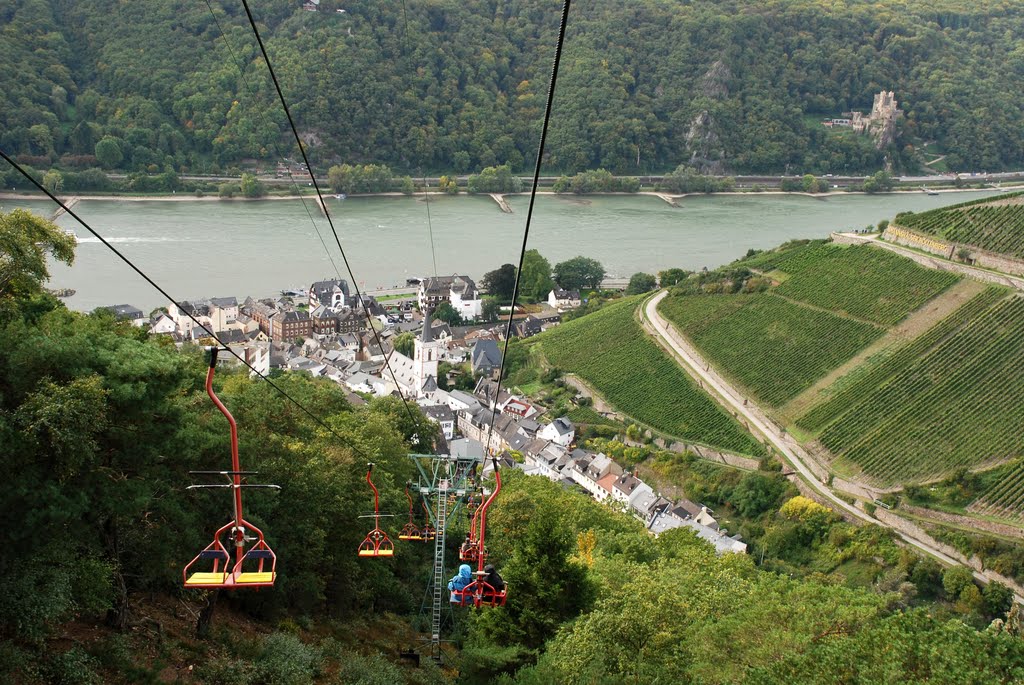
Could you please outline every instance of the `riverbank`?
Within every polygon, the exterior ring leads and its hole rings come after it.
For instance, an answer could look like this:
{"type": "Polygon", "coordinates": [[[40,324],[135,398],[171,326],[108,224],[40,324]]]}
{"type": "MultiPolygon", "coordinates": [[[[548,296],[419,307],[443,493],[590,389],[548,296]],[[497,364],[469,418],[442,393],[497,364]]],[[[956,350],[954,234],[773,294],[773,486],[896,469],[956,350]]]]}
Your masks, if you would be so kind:
{"type": "MultiPolygon", "coordinates": [[[[663,200],[669,198],[676,200],[692,197],[740,196],[747,197],[801,196],[817,199],[836,197],[868,195],[863,191],[840,190],[824,193],[811,193],[800,191],[762,190],[729,191],[710,193],[688,193],[676,194],[645,190],[633,193],[627,192],[604,192],[580,194],[568,193],[558,193],[548,190],[537,191],[537,195],[571,198],[633,196],[650,197],[663,200]]],[[[256,198],[233,197],[223,198],[215,195],[163,194],[158,195],[138,194],[93,194],[77,192],[73,195],[84,201],[143,202],[201,202],[240,203],[316,199],[316,195],[267,195],[256,198]]],[[[1024,190],[1024,184],[997,188],[958,188],[930,189],[926,193],[920,188],[897,189],[871,194],[877,196],[933,194],[971,193],[995,191],[1010,192],[1024,190]]],[[[486,198],[492,195],[508,196],[529,196],[529,191],[514,193],[485,193],[471,194],[462,192],[457,195],[432,190],[411,194],[392,192],[349,194],[347,198],[404,197],[421,199],[425,196],[457,197],[461,196],[486,198]]],[[[0,200],[49,201],[47,196],[39,192],[16,192],[0,192],[0,200]]],[[[325,199],[332,199],[335,194],[326,194],[325,199]]]]}

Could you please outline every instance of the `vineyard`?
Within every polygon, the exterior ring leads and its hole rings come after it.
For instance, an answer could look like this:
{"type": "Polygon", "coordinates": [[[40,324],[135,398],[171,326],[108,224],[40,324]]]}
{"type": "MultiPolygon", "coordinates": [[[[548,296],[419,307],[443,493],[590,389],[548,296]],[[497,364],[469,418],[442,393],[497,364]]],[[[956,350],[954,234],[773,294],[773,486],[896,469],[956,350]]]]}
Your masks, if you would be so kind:
{"type": "Polygon", "coordinates": [[[796,421],[799,427],[812,433],[816,433],[848,411],[855,405],[858,399],[866,395],[928,352],[933,347],[958,330],[971,319],[987,309],[997,300],[1006,296],[1008,291],[998,287],[990,287],[978,294],[930,329],[879,362],[862,365],[851,376],[840,381],[842,388],[796,421]]]}
{"type": "Polygon", "coordinates": [[[760,253],[733,263],[730,268],[743,267],[786,276],[770,292],[751,295],[697,295],[677,293],[661,302],[662,313],[729,376],[762,402],[778,408],[884,335],[887,329],[960,280],[955,275],[926,269],[905,258],[868,246],[840,246],[824,241],[793,241],[769,252],[760,253]]]}
{"type": "Polygon", "coordinates": [[[764,453],[761,445],[693,383],[690,379],[666,353],[644,334],[633,315],[639,303],[638,299],[629,299],[558,327],[535,338],[547,360],[556,367],[576,374],[589,383],[620,411],[666,434],[732,451],[759,456],[764,453]]]}
{"type": "Polygon", "coordinates": [[[884,333],[882,328],[800,305],[770,294],[757,295],[668,297],[660,305],[660,311],[712,361],[761,400],[773,406],[780,406],[884,333]]]}
{"type": "MultiPolygon", "coordinates": [[[[848,408],[822,430],[818,440],[837,457],[836,467],[845,470],[859,470],[882,485],[925,480],[957,468],[974,468],[996,463],[1024,454],[1024,402],[1024,373],[1020,362],[1024,349],[1024,298],[1013,296],[998,300],[979,313],[977,300],[965,305],[974,316],[959,316],[959,329],[955,323],[931,338],[934,344],[927,352],[916,351],[916,356],[896,353],[900,361],[889,364],[886,372],[895,372],[879,384],[864,382],[851,385],[842,400],[848,408]]],[[[811,423],[819,423],[827,419],[824,411],[811,423]]]]}
{"type": "Polygon", "coordinates": [[[950,242],[972,246],[992,252],[1004,254],[1024,260],[1024,197],[1020,193],[995,199],[987,198],[983,200],[930,211],[919,214],[905,214],[897,217],[897,222],[900,227],[921,233],[932,235],[950,242]]]}
{"type": "Polygon", "coordinates": [[[928,269],[900,256],[865,245],[844,247],[826,243],[818,243],[788,255],[777,264],[776,268],[792,276],[778,287],[775,293],[801,302],[883,325],[893,325],[959,280],[956,275],[928,269]]]}
{"type": "Polygon", "coordinates": [[[1024,459],[1020,459],[1013,467],[1009,473],[968,507],[969,512],[982,515],[1013,519],[1024,522],[1024,459]]]}

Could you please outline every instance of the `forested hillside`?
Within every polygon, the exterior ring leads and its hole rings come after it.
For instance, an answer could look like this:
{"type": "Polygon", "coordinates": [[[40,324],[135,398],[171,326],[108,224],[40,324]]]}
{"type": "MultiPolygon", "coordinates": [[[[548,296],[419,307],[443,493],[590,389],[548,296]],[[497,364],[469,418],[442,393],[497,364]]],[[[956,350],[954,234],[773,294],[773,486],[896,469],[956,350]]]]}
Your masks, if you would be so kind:
{"type": "MultiPolygon", "coordinates": [[[[685,162],[710,171],[843,173],[878,169],[887,156],[899,169],[916,165],[915,147],[934,141],[950,169],[977,170],[1024,166],[1024,6],[1010,0],[891,0],[836,3],[807,0],[750,3],[739,0],[601,0],[572,7],[548,150],[548,171],[573,172],[601,166],[618,173],[663,172],[685,162]],[[868,137],[821,127],[821,118],[871,108],[873,94],[892,89],[905,112],[895,145],[877,151],[868,137]]],[[[227,34],[226,42],[205,3],[156,0],[8,0],[0,5],[0,79],[6,106],[0,110],[0,144],[33,166],[161,171],[225,171],[249,159],[267,165],[296,151],[239,2],[211,2],[227,34]],[[232,53],[242,62],[255,98],[241,78],[232,53]]],[[[507,162],[519,172],[533,163],[557,26],[558,4],[547,0],[414,0],[404,3],[322,0],[319,12],[304,11],[299,0],[268,0],[254,4],[285,91],[316,164],[384,162],[400,172],[465,172],[507,162]]]]}

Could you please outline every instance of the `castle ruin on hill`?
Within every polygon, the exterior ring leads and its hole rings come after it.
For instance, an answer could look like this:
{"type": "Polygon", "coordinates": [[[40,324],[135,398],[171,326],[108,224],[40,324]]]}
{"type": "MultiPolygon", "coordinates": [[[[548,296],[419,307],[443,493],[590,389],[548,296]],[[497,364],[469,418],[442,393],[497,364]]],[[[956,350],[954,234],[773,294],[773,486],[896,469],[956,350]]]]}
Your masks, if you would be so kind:
{"type": "Polygon", "coordinates": [[[823,123],[827,126],[849,126],[857,133],[867,133],[874,138],[877,149],[881,150],[895,142],[897,120],[903,116],[903,110],[899,109],[893,91],[881,91],[875,95],[872,110],[867,116],[858,111],[844,113],[844,118],[829,119],[823,123]]]}

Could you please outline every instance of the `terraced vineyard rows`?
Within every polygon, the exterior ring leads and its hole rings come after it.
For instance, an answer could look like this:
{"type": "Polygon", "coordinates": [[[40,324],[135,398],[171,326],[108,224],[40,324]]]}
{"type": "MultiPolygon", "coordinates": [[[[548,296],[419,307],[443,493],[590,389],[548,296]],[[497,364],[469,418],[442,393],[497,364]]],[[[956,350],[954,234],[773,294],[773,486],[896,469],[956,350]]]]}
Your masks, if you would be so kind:
{"type": "Polygon", "coordinates": [[[992,487],[967,508],[971,513],[1013,519],[1024,522],[1024,459],[1018,461],[1014,468],[998,483],[992,487]]]}
{"type": "Polygon", "coordinates": [[[644,334],[633,315],[640,301],[634,298],[607,307],[600,311],[562,325],[536,338],[549,362],[563,370],[574,372],[594,387],[617,409],[658,430],[673,436],[732,451],[759,456],[763,454],[763,447],[704,393],[695,386],[691,380],[667,354],[644,334]]]}
{"type": "Polygon", "coordinates": [[[956,311],[876,365],[861,367],[863,371],[851,378],[841,380],[842,389],[797,420],[797,425],[805,430],[816,433],[848,411],[864,396],[914,362],[937,344],[958,330],[968,321],[988,308],[997,300],[1007,295],[1008,290],[997,287],[990,287],[959,307],[956,311]]]}
{"type": "Polygon", "coordinates": [[[968,203],[922,213],[900,216],[898,222],[899,226],[921,233],[933,235],[951,242],[969,245],[993,252],[1005,254],[1024,260],[1024,204],[1017,203],[1005,204],[991,204],[995,202],[1006,202],[1012,195],[996,199],[988,198],[981,202],[968,203]]]}
{"type": "Polygon", "coordinates": [[[881,328],[799,305],[770,294],[758,295],[669,297],[660,304],[660,311],[716,364],[761,400],[773,406],[780,406],[884,333],[881,328]],[[731,302],[731,311],[721,305],[722,301],[731,302]]]}
{"type": "Polygon", "coordinates": [[[884,325],[894,325],[960,279],[955,275],[928,269],[900,256],[864,245],[845,247],[829,244],[819,244],[792,254],[781,261],[776,268],[794,276],[776,288],[778,294],[816,306],[884,325]]]}
{"type": "Polygon", "coordinates": [[[1024,349],[1024,298],[1013,296],[999,301],[920,357],[873,389],[864,384],[848,410],[822,431],[819,441],[839,458],[837,465],[858,468],[882,485],[923,480],[962,467],[974,467],[1024,454],[1024,401],[1024,366],[1020,363],[1024,349]]]}

